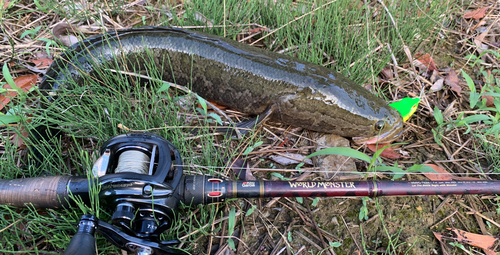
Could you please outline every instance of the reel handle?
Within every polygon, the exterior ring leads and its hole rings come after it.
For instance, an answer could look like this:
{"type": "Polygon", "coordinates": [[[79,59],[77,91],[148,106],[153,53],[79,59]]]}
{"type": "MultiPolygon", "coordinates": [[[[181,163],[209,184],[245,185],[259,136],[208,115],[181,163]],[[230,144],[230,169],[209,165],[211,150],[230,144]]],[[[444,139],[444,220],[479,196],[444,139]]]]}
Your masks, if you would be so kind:
{"type": "Polygon", "coordinates": [[[70,194],[81,197],[84,201],[88,201],[89,182],[86,177],[60,176],[50,176],[48,177],[43,177],[27,178],[8,180],[0,180],[0,204],[18,207],[25,207],[30,204],[37,208],[54,208],[69,207],[71,199],[69,197],[70,194]]]}

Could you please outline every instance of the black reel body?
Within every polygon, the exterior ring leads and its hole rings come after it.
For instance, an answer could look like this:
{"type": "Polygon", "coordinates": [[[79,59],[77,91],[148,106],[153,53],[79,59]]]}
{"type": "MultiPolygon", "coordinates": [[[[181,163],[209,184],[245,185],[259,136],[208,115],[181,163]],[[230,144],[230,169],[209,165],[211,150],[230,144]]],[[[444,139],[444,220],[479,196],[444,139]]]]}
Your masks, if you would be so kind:
{"type": "Polygon", "coordinates": [[[183,252],[175,253],[176,249],[166,248],[170,245],[178,244],[178,240],[168,241],[159,241],[159,235],[169,228],[180,201],[179,189],[183,173],[182,162],[179,152],[170,142],[159,136],[148,133],[117,135],[102,145],[101,156],[93,166],[93,175],[98,178],[100,189],[99,197],[102,205],[115,210],[112,217],[112,225],[100,221],[96,231],[105,236],[109,241],[123,249],[133,252],[137,252],[138,247],[149,247],[152,254],[187,254],[183,252]],[[155,247],[150,246],[154,243],[155,247]]]}

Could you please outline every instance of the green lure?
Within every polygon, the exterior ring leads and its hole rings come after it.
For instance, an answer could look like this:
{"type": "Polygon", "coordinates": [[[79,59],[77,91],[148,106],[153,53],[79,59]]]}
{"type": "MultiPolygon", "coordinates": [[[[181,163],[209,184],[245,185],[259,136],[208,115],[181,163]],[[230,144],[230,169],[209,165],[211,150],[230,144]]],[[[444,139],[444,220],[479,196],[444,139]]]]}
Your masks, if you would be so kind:
{"type": "Polygon", "coordinates": [[[412,98],[406,97],[399,101],[390,104],[388,105],[394,108],[400,112],[403,118],[403,121],[407,121],[413,114],[417,109],[420,99],[418,98],[412,98]]]}

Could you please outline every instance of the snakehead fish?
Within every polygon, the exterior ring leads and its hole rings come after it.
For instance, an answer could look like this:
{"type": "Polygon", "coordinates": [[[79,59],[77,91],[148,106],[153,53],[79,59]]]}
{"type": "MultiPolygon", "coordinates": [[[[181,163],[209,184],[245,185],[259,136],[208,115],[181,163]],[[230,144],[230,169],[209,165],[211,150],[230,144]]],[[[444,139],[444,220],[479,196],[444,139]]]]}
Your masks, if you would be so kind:
{"type": "Polygon", "coordinates": [[[198,32],[166,27],[143,27],[126,29],[94,36],[74,45],[52,64],[40,86],[41,90],[57,92],[61,87],[69,87],[68,79],[74,80],[78,85],[83,86],[87,77],[97,77],[96,67],[103,67],[120,59],[125,59],[124,65],[135,72],[144,73],[147,66],[153,64],[159,67],[163,80],[181,85],[190,84],[192,90],[202,97],[235,109],[241,112],[268,117],[273,121],[300,127],[315,131],[334,134],[346,137],[352,137],[355,142],[362,143],[389,142],[393,140],[401,133],[403,120],[400,114],[383,100],[342,75],[330,69],[288,56],[271,52],[221,37],[198,32]]]}

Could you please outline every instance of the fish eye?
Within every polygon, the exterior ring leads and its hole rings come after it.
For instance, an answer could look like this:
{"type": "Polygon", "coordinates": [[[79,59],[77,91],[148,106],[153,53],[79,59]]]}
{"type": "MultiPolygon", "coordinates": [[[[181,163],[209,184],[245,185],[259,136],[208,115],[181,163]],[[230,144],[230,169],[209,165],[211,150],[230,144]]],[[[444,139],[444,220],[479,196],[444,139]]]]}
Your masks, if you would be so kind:
{"type": "Polygon", "coordinates": [[[383,121],[377,121],[374,126],[375,130],[378,131],[382,130],[384,126],[385,122],[383,121]]]}

